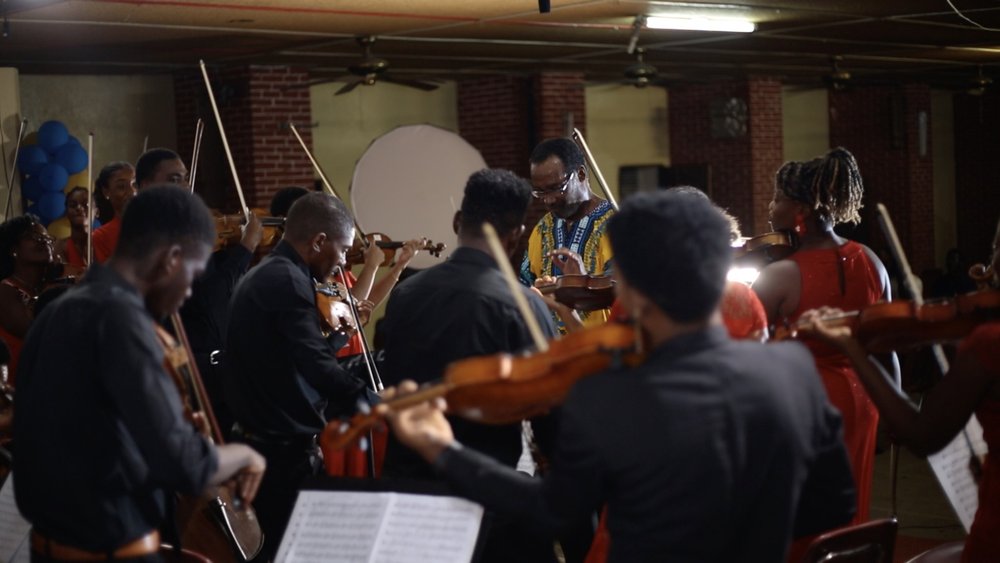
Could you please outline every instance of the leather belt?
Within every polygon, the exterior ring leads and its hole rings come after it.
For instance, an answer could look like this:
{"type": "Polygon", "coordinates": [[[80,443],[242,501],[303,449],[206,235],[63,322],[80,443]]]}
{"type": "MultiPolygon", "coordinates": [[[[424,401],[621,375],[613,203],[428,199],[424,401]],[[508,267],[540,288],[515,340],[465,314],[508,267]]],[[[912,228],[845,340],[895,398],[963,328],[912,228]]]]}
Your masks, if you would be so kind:
{"type": "Polygon", "coordinates": [[[31,536],[31,547],[33,551],[50,559],[72,561],[103,561],[141,557],[155,553],[159,550],[161,541],[159,531],[154,530],[135,540],[108,552],[91,551],[60,543],[50,539],[32,529],[31,536]]]}

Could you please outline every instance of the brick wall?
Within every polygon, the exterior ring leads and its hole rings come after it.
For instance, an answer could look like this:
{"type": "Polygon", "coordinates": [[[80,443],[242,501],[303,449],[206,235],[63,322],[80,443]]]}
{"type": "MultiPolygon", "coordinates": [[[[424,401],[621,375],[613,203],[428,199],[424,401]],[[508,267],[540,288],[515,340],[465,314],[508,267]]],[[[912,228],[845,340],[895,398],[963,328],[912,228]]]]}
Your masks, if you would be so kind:
{"type": "Polygon", "coordinates": [[[954,114],[956,135],[955,150],[957,229],[958,247],[966,258],[973,262],[982,262],[988,258],[1000,211],[1000,183],[997,172],[997,159],[1000,155],[1000,93],[991,91],[979,97],[958,93],[954,99],[954,114]]]}
{"type": "MultiPolygon", "coordinates": [[[[311,147],[309,87],[303,85],[309,80],[307,72],[280,66],[244,66],[210,70],[214,92],[228,140],[248,205],[266,207],[276,190],[289,185],[312,186],[313,172],[308,159],[290,131],[282,124],[295,122],[307,145],[311,147]]],[[[231,174],[200,73],[185,73],[174,75],[178,138],[178,151],[186,161],[190,160],[196,120],[200,116],[206,123],[195,189],[213,207],[231,210],[238,208],[238,200],[231,174]]]]}
{"type": "Polygon", "coordinates": [[[845,234],[873,247],[890,269],[895,269],[876,219],[876,202],[884,203],[889,211],[914,272],[918,274],[934,266],[933,175],[930,126],[930,88],[925,85],[906,85],[902,86],[855,87],[844,91],[831,91],[829,98],[831,146],[843,146],[852,152],[858,161],[865,188],[862,226],[845,234]],[[918,147],[918,112],[926,112],[928,121],[927,134],[927,154],[920,157],[918,147]]]}
{"type": "Polygon", "coordinates": [[[673,166],[694,165],[708,165],[710,181],[709,192],[714,201],[738,218],[745,236],[767,232],[767,206],[773,194],[773,177],[782,160],[781,105],[781,83],[767,77],[753,77],[745,81],[689,85],[671,89],[669,107],[671,162],[673,166]],[[710,127],[712,101],[738,98],[746,101],[748,109],[747,134],[732,138],[713,138],[710,127]]]}
{"type": "MultiPolygon", "coordinates": [[[[489,167],[509,169],[527,179],[530,175],[529,157],[534,146],[543,139],[566,136],[566,113],[573,113],[573,125],[585,133],[585,107],[584,76],[579,73],[542,73],[529,77],[500,76],[458,81],[458,111],[460,135],[481,152],[489,167]]],[[[537,200],[533,200],[525,221],[528,233],[546,211],[537,200]]],[[[522,251],[527,242],[527,233],[522,242],[522,251]]],[[[600,189],[592,182],[593,189],[599,193],[600,189]]]]}

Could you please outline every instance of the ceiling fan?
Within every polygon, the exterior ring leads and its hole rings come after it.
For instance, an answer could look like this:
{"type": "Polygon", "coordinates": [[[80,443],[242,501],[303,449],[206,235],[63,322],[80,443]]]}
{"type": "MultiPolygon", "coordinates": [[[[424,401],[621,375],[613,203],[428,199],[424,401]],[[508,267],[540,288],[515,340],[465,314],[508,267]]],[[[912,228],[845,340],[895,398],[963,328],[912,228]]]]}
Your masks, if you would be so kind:
{"type": "Polygon", "coordinates": [[[839,91],[847,90],[852,81],[852,76],[850,72],[842,69],[840,65],[843,61],[843,57],[838,55],[830,57],[830,62],[831,68],[829,73],[825,74],[822,78],[828,89],[839,91]]]}
{"type": "Polygon", "coordinates": [[[993,79],[984,75],[982,65],[978,65],[977,75],[970,80],[969,86],[966,92],[971,95],[976,96],[982,96],[993,85],[993,79]]]}
{"type": "Polygon", "coordinates": [[[370,86],[380,82],[388,82],[427,91],[436,90],[440,85],[428,81],[412,79],[398,78],[388,73],[390,66],[389,60],[372,55],[372,46],[376,40],[376,36],[360,36],[355,39],[363,52],[362,58],[345,68],[351,75],[313,81],[308,84],[312,85],[337,81],[341,81],[347,78],[347,83],[337,91],[335,95],[345,94],[353,90],[360,85],[370,86]]]}
{"type": "Polygon", "coordinates": [[[643,56],[646,49],[640,48],[635,48],[636,62],[626,67],[623,72],[625,79],[625,83],[633,86],[637,88],[643,88],[650,85],[661,85],[657,79],[658,75],[658,71],[656,67],[651,64],[644,61],[643,56]]]}

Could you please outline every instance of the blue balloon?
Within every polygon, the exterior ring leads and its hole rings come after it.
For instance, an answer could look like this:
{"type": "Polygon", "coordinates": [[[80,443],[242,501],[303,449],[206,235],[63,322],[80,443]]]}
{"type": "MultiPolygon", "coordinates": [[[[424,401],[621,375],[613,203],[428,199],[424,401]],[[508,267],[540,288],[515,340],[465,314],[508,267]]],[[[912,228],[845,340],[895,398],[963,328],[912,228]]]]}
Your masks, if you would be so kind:
{"type": "Polygon", "coordinates": [[[33,204],[27,207],[26,209],[26,213],[34,215],[40,217],[40,214],[37,203],[33,203],[33,204]]]}
{"type": "Polygon", "coordinates": [[[39,217],[47,224],[65,214],[65,197],[63,193],[48,192],[42,194],[41,198],[37,203],[39,217]]]}
{"type": "Polygon", "coordinates": [[[37,175],[32,175],[24,180],[21,186],[22,197],[27,200],[34,202],[38,202],[43,192],[41,184],[37,175]]]}
{"type": "Polygon", "coordinates": [[[67,143],[69,143],[74,144],[78,146],[82,146],[81,142],[76,137],[71,135],[68,139],[67,143]]]}
{"type": "Polygon", "coordinates": [[[69,175],[67,171],[61,164],[55,163],[50,163],[43,166],[38,175],[43,191],[48,192],[60,192],[61,194],[69,179],[69,175]]]}
{"type": "Polygon", "coordinates": [[[78,173],[86,169],[88,160],[87,152],[80,146],[68,142],[60,147],[55,157],[55,161],[66,169],[66,172],[71,175],[78,173]]]}
{"type": "Polygon", "coordinates": [[[39,128],[37,136],[37,142],[42,148],[51,153],[64,144],[69,140],[69,134],[67,128],[62,122],[56,121],[46,121],[39,128]]]}
{"type": "Polygon", "coordinates": [[[26,146],[22,146],[18,155],[17,166],[23,173],[31,175],[37,174],[44,165],[48,163],[49,159],[45,150],[36,145],[30,145],[26,146]]]}

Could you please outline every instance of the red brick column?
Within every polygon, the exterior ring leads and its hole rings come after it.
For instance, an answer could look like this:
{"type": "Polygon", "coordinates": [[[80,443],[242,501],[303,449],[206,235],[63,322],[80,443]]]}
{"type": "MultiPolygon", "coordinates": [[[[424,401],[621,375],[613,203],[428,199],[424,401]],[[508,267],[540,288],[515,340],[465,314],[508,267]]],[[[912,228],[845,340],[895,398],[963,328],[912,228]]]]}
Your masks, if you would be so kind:
{"type": "Polygon", "coordinates": [[[767,232],[767,206],[773,194],[773,177],[782,162],[781,84],[772,78],[754,77],[744,81],[690,85],[671,89],[669,96],[669,128],[672,165],[705,165],[709,166],[710,194],[714,201],[738,218],[745,236],[767,232]],[[711,128],[713,103],[733,98],[745,101],[747,108],[746,134],[729,137],[714,137],[711,128]]]}
{"type": "MultiPolygon", "coordinates": [[[[285,124],[295,122],[307,145],[311,146],[310,126],[311,114],[307,72],[279,66],[244,66],[210,70],[214,92],[248,205],[266,207],[277,190],[288,185],[312,186],[314,175],[308,159],[285,124]]],[[[193,71],[174,75],[178,138],[178,151],[186,162],[190,160],[196,120],[200,116],[206,123],[195,189],[211,206],[233,210],[238,206],[238,199],[200,72],[193,71]]]]}
{"type": "Polygon", "coordinates": [[[925,85],[907,85],[900,87],[856,87],[843,91],[831,91],[829,98],[831,146],[843,146],[852,152],[858,161],[865,188],[862,228],[848,235],[871,245],[886,260],[891,260],[884,237],[876,220],[876,203],[881,202],[887,206],[913,270],[917,274],[934,266],[933,175],[930,122],[931,103],[930,88],[925,85]],[[926,155],[919,155],[919,112],[926,112],[926,155]]]}
{"type": "Polygon", "coordinates": [[[1000,211],[1000,180],[997,173],[997,160],[1000,155],[1000,92],[990,91],[979,97],[958,93],[954,98],[954,113],[956,188],[957,230],[958,246],[963,255],[972,262],[981,262],[988,259],[1000,211]]]}

